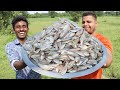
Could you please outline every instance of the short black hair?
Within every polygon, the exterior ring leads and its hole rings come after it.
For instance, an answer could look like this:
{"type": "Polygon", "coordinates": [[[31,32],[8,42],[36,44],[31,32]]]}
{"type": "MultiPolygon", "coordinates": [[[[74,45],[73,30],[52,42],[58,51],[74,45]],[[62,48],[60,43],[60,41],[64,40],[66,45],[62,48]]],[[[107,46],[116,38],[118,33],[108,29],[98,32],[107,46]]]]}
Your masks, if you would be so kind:
{"type": "Polygon", "coordinates": [[[18,15],[20,16],[16,16],[12,21],[12,24],[11,22],[13,29],[15,25],[15,24],[20,21],[23,21],[27,23],[27,28],[28,26],[28,20],[26,19],[27,18],[22,15],[18,15]]]}
{"type": "Polygon", "coordinates": [[[91,11],[85,11],[84,13],[83,11],[82,18],[85,16],[90,16],[88,15],[93,16],[97,21],[97,14],[96,16],[95,12],[91,11]]]}

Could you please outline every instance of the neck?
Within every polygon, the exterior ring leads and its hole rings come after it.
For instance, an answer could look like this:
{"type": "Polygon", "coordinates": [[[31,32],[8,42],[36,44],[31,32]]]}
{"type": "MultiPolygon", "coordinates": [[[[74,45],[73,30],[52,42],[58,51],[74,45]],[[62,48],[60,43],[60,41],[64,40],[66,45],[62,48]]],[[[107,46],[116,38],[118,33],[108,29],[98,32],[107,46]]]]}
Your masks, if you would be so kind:
{"type": "Polygon", "coordinates": [[[21,44],[25,44],[23,43],[25,42],[27,38],[23,38],[25,39],[18,39],[21,44]]]}
{"type": "Polygon", "coordinates": [[[91,34],[94,36],[96,36],[97,32],[95,31],[91,34]]]}

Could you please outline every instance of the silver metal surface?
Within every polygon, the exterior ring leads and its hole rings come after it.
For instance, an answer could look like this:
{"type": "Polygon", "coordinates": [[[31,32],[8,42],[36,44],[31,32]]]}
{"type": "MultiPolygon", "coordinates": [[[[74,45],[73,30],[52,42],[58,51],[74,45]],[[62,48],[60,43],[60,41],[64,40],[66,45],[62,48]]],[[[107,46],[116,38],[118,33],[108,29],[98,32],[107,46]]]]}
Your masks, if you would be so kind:
{"type": "Polygon", "coordinates": [[[56,78],[72,78],[86,75],[94,72],[100,68],[104,65],[107,59],[107,51],[104,45],[98,40],[99,44],[102,45],[103,53],[103,57],[101,61],[100,59],[100,62],[93,67],[89,69],[83,71],[71,73],[67,73],[63,75],[61,75],[61,74],[50,71],[47,71],[42,69],[33,63],[31,61],[28,57],[28,56],[25,50],[23,49],[25,48],[21,48],[21,54],[23,58],[23,60],[28,66],[29,67],[36,72],[43,75],[56,78]]]}

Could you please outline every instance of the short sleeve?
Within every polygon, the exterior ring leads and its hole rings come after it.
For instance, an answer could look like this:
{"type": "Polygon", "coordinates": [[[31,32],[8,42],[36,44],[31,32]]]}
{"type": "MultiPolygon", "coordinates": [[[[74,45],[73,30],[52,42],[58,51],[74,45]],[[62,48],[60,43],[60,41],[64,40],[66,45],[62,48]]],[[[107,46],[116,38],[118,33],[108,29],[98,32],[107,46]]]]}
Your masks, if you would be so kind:
{"type": "Polygon", "coordinates": [[[19,53],[17,51],[15,47],[15,45],[14,45],[10,43],[5,46],[5,51],[11,66],[14,70],[16,70],[13,64],[15,61],[19,61],[20,57],[19,58],[19,53]]]}

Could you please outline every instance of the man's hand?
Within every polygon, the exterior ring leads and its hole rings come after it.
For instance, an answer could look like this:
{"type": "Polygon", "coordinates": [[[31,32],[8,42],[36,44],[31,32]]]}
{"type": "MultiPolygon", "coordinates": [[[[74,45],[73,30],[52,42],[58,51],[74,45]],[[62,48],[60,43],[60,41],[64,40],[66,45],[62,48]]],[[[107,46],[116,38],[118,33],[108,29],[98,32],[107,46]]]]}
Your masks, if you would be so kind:
{"type": "Polygon", "coordinates": [[[15,70],[20,70],[26,67],[27,66],[21,59],[20,61],[15,61],[14,63],[14,67],[17,69],[15,70]]]}
{"type": "Polygon", "coordinates": [[[105,63],[102,67],[102,68],[106,68],[106,64],[105,63]]]}

